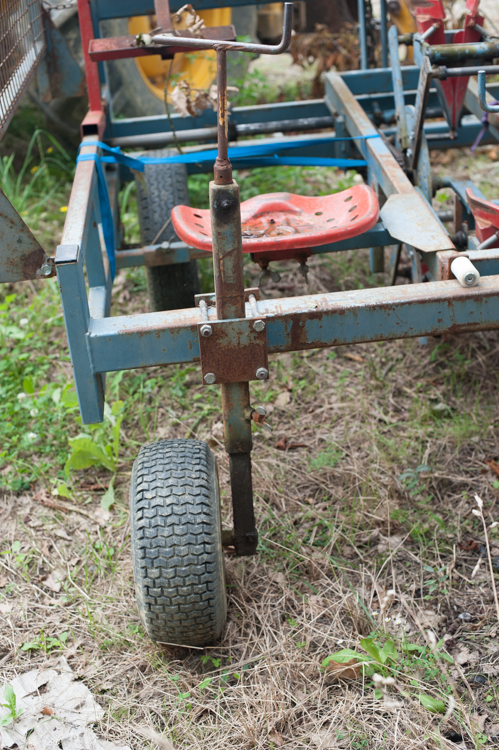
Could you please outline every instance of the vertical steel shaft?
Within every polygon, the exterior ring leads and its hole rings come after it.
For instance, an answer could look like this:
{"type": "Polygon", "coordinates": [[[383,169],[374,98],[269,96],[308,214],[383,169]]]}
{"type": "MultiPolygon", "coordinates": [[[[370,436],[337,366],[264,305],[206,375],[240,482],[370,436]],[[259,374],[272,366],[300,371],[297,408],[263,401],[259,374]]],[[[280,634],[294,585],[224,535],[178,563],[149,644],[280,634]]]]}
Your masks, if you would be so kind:
{"type": "Polygon", "coordinates": [[[230,185],[232,182],[232,170],[230,162],[228,158],[228,117],[227,94],[227,62],[226,51],[221,49],[217,49],[217,88],[218,110],[218,154],[214,166],[214,176],[216,185],[230,185]]]}
{"type": "MultiPolygon", "coordinates": [[[[251,458],[252,440],[250,414],[249,383],[221,384],[225,446],[230,458],[230,470],[234,525],[235,548],[238,555],[247,555],[256,553],[258,538],[255,523],[251,474],[251,458]]],[[[233,180],[230,184],[220,184],[210,183],[210,202],[213,243],[213,256],[217,317],[221,320],[245,317],[244,281],[239,188],[233,180]]]]}

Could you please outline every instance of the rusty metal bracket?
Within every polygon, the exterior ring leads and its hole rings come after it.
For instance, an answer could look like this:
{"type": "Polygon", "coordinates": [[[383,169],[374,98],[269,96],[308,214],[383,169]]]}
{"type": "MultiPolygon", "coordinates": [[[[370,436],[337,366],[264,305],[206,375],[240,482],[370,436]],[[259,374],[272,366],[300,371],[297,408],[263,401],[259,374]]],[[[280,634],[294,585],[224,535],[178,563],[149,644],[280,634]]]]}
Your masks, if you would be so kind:
{"type": "Polygon", "coordinates": [[[198,323],[198,329],[202,375],[204,384],[239,383],[255,380],[267,380],[269,375],[266,327],[265,322],[260,318],[245,318],[232,320],[202,321],[198,323]]]}

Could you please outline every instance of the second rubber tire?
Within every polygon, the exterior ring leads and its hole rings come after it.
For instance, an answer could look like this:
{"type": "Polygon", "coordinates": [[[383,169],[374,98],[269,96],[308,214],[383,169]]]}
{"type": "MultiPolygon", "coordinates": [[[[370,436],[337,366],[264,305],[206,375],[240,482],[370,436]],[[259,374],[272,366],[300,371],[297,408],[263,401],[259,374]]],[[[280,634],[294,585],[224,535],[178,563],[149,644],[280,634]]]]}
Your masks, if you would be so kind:
{"type": "MultiPolygon", "coordinates": [[[[185,164],[149,164],[145,166],[144,175],[136,178],[137,203],[141,240],[144,245],[160,243],[177,239],[171,223],[167,223],[173,208],[177,205],[190,205],[187,181],[187,172],[185,164]]],[[[194,295],[199,293],[200,289],[196,261],[171,265],[146,267],[146,275],[150,303],[153,311],[181,309],[194,306],[194,295]]],[[[161,157],[177,153],[170,149],[148,151],[146,156],[161,157]]]]}

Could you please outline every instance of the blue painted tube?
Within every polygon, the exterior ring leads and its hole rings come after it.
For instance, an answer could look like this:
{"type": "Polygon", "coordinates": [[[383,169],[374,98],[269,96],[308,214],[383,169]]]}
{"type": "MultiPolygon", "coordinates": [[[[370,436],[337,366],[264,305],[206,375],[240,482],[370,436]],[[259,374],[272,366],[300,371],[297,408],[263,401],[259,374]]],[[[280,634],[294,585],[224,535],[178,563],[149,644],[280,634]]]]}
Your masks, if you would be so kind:
{"type": "MultiPolygon", "coordinates": [[[[269,353],[292,351],[382,340],[495,328],[499,328],[499,276],[484,276],[477,287],[464,289],[455,281],[437,282],[280,299],[258,301],[259,311],[266,322],[269,353]]],[[[199,345],[197,327],[200,317],[199,309],[173,311],[90,320],[88,346],[95,371],[101,372],[199,360],[199,345]]]]}
{"type": "Polygon", "coordinates": [[[388,68],[389,64],[388,59],[388,30],[387,7],[386,0],[380,0],[380,18],[381,34],[382,56],[382,68],[388,68]]]}
{"type": "Polygon", "coordinates": [[[365,5],[364,0],[358,0],[359,31],[359,36],[361,56],[361,70],[365,70],[368,69],[368,56],[365,15],[365,5]]]}

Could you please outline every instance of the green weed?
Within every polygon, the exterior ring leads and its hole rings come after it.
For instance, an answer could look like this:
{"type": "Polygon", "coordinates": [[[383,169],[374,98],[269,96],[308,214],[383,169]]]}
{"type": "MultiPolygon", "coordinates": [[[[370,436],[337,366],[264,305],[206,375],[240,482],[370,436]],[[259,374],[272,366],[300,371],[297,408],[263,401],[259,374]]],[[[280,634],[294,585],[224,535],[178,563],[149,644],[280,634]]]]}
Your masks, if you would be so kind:
{"type": "Polygon", "coordinates": [[[21,651],[34,651],[41,650],[49,654],[52,651],[59,651],[65,649],[69,634],[66,630],[57,637],[46,636],[43,627],[39,635],[34,640],[23,643],[21,647],[21,651]]]}
{"type": "Polygon", "coordinates": [[[13,723],[19,718],[22,713],[22,709],[17,709],[17,704],[15,692],[11,685],[6,684],[4,688],[4,701],[6,702],[0,704],[1,707],[8,709],[8,713],[0,718],[0,726],[7,726],[12,723],[13,723]]]}

